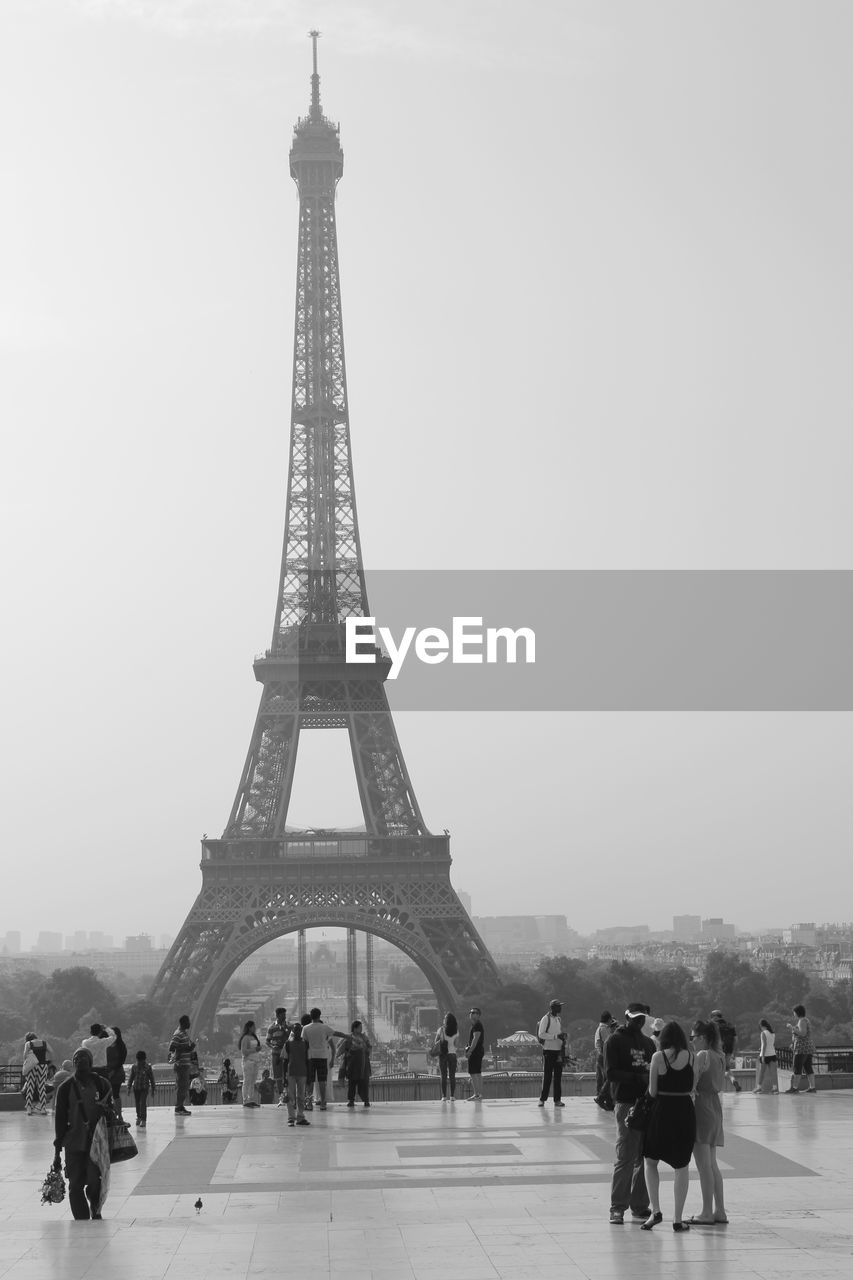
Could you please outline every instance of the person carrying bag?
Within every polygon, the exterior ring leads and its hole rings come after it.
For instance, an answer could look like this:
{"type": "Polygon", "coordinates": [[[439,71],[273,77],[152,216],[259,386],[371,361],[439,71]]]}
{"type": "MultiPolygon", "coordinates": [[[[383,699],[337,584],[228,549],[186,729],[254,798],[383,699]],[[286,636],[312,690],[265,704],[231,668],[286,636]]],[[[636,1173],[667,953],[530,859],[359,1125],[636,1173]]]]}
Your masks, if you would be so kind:
{"type": "Polygon", "coordinates": [[[73,1056],[74,1075],[62,1083],[57,1090],[55,1111],[54,1170],[61,1169],[61,1154],[64,1149],[69,1201],[73,1216],[76,1220],[100,1219],[109,1188],[110,1174],[110,1141],[106,1118],[111,1115],[111,1087],[105,1079],[94,1071],[91,1051],[80,1048],[73,1056]]]}

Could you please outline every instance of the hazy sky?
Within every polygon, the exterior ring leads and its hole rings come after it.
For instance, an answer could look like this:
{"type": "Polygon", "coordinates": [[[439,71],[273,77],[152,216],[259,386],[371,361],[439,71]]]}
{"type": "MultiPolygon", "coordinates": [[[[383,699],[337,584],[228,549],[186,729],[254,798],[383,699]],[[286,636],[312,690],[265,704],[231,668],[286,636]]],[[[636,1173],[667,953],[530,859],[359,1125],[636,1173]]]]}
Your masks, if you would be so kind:
{"type": "MultiPolygon", "coordinates": [[[[200,887],[198,837],[221,832],[234,797],[258,702],[251,657],[269,643],[278,577],[288,449],[297,199],[287,166],[292,123],[309,105],[310,27],[319,26],[323,107],[340,124],[345,163],[338,213],[352,435],[362,541],[368,568],[850,568],[853,153],[852,9],[847,0],[717,2],[380,3],[376,0],[6,0],[0,7],[0,421],[3,430],[2,745],[6,871],[0,930],[176,931],[200,887]]],[[[475,914],[562,912],[581,930],[641,920],[665,928],[675,911],[724,916],[743,926],[850,917],[853,726],[850,715],[405,714],[397,722],[411,776],[430,827],[451,829],[454,884],[471,893],[475,914]]],[[[355,824],[361,818],[345,746],[332,735],[304,735],[290,819],[308,825],[355,824]]]]}

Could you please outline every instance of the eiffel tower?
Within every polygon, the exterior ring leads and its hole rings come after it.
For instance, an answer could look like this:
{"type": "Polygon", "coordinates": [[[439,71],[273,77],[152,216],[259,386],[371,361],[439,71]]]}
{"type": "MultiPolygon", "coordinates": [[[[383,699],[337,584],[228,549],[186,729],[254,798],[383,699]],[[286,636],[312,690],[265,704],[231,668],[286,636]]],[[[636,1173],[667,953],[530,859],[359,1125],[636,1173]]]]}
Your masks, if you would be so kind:
{"type": "Polygon", "coordinates": [[[496,966],[450,882],[449,837],[428,832],[406,769],[384,687],[391,661],[377,649],[375,664],[346,664],[343,619],[370,616],[359,536],[352,467],[335,214],[335,192],[344,167],[338,128],[321,111],[316,32],[312,32],[313,62],[310,111],[295,124],[289,167],[300,193],[290,452],[283,555],[271,646],[253,665],[263,691],[247,758],[223,837],[202,840],[202,888],[154,983],[151,994],[170,1023],[180,1012],[190,1012],[196,1030],[211,1024],[222,989],[239,965],[261,946],[285,934],[311,927],[341,927],[390,941],[422,970],[442,1009],[457,1009],[497,982],[496,966]],[[286,826],[300,731],[333,728],[348,729],[365,831],[296,831],[286,826]]]}

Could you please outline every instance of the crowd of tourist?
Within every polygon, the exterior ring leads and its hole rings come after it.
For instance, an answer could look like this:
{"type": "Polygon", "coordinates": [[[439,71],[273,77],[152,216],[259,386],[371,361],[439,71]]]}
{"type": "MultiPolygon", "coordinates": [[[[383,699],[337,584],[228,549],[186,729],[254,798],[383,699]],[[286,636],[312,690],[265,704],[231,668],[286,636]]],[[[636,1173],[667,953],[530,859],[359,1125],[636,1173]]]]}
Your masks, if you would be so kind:
{"type": "MultiPolygon", "coordinates": [[[[736,1033],[718,1008],[694,1023],[688,1036],[680,1022],[652,1019],[650,1006],[632,1001],[621,1024],[604,1010],[594,1036],[597,1106],[615,1115],[616,1139],[610,1198],[610,1224],[623,1225],[627,1213],[647,1231],[662,1223],[659,1168],[661,1161],[674,1169],[672,1227],[677,1232],[727,1223],[723,1180],[716,1153],[725,1143],[720,1095],[727,1081],[739,1092],[735,1069],[736,1033]],[[689,1220],[684,1217],[691,1159],[698,1172],[702,1206],[689,1220]]],[[[127,1074],[128,1050],[119,1027],[93,1023],[77,1052],[56,1071],[48,1041],[31,1031],[25,1038],[23,1060],[25,1103],[28,1116],[55,1113],[56,1168],[64,1150],[71,1209],[75,1218],[99,1217],[108,1183],[109,1153],[97,1124],[102,1116],[122,1117],[122,1085],[134,1099],[137,1128],[146,1128],[148,1103],[157,1083],[145,1049],[139,1049],[127,1074]]],[[[306,1112],[327,1110],[329,1073],[335,1068],[347,1087],[347,1107],[370,1107],[371,1043],[359,1019],[345,1032],[326,1025],[317,1007],[292,1022],[280,1006],[263,1039],[272,1063],[258,1077],[263,1046],[254,1021],[246,1021],[238,1040],[243,1079],[226,1057],[219,1076],[222,1102],[235,1102],[239,1091],[245,1109],[273,1103],[286,1110],[288,1126],[310,1126],[306,1112]]],[[[465,1047],[455,1013],[448,1011],[437,1028],[429,1054],[438,1060],[442,1104],[456,1102],[458,1058],[466,1058],[470,1090],[465,1101],[481,1101],[485,1031],[479,1006],[471,1007],[465,1047]]],[[[564,1107],[561,1094],[563,1067],[570,1060],[560,1000],[552,1000],[535,1029],[544,1060],[538,1106],[564,1107]]],[[[187,1015],[181,1016],[167,1048],[176,1083],[175,1114],[191,1116],[187,1103],[205,1105],[208,1089],[187,1015]]],[[[790,1024],[794,1069],[787,1093],[816,1092],[811,1027],[804,1007],[797,1004],[790,1024]]],[[[761,1018],[755,1093],[779,1093],[775,1033],[769,1020],[761,1018]]]]}

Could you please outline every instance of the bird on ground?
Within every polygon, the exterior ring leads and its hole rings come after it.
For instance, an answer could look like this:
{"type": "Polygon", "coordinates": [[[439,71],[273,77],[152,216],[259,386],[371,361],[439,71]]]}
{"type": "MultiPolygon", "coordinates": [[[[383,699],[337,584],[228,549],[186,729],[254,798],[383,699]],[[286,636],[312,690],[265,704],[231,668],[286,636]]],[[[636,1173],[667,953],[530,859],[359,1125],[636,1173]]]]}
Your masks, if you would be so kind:
{"type": "Polygon", "coordinates": [[[194,1207],[198,1215],[203,1207],[203,1202],[200,1196],[195,1202],[194,1207]]]}

